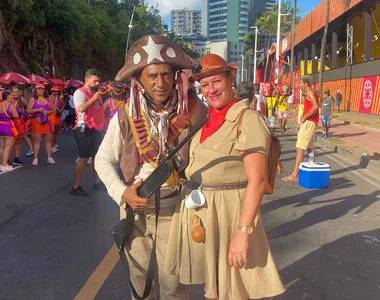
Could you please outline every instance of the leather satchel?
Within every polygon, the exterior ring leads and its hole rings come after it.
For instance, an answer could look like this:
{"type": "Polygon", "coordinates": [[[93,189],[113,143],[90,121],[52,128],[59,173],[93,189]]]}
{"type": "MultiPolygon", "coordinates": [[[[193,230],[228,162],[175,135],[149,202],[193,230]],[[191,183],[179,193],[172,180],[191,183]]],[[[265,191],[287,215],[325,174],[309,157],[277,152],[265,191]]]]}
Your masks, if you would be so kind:
{"type": "MultiPolygon", "coordinates": [[[[273,194],[275,183],[276,176],[277,172],[277,166],[279,162],[279,159],[281,155],[281,147],[280,140],[276,137],[271,135],[270,140],[270,147],[268,157],[268,179],[265,191],[265,194],[273,194]]],[[[241,112],[239,116],[238,125],[238,133],[237,137],[239,137],[241,133],[241,128],[245,112],[251,108],[246,108],[241,111],[241,112]]]]}

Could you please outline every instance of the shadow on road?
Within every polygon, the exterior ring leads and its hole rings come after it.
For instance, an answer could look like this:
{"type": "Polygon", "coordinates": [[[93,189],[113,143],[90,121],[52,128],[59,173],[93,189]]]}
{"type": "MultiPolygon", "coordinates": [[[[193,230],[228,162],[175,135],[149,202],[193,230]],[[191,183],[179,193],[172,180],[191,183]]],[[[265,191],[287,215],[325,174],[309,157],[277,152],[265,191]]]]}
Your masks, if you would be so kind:
{"type": "Polygon", "coordinates": [[[380,288],[379,284],[380,272],[379,261],[380,263],[380,229],[370,231],[360,232],[343,237],[322,247],[280,271],[283,282],[288,287],[286,292],[282,295],[277,297],[271,298],[271,300],[297,300],[301,299],[312,300],[337,300],[358,299],[375,300],[380,299],[380,288]]]}
{"type": "Polygon", "coordinates": [[[273,239],[283,237],[320,223],[337,219],[347,214],[350,210],[357,209],[352,213],[356,214],[360,214],[376,202],[380,200],[380,191],[376,191],[368,195],[366,194],[354,194],[348,197],[342,197],[325,201],[318,201],[310,202],[310,195],[301,194],[302,198],[307,199],[307,201],[301,201],[294,207],[298,207],[306,205],[317,205],[330,203],[334,203],[313,209],[312,211],[307,212],[301,217],[296,220],[287,223],[272,229],[268,230],[268,238],[273,239]]]}

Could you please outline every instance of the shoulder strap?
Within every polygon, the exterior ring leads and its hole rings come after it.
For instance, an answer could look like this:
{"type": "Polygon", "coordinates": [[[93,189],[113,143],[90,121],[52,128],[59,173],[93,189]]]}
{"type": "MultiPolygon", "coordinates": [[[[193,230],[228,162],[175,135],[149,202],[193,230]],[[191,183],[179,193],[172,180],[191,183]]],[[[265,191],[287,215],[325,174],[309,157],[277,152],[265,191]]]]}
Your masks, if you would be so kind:
{"type": "Polygon", "coordinates": [[[249,107],[247,108],[245,108],[240,112],[239,117],[237,129],[237,136],[239,137],[241,133],[241,128],[243,120],[244,115],[246,111],[250,109],[249,107]]]}
{"type": "Polygon", "coordinates": [[[127,133],[129,129],[129,120],[127,116],[128,104],[123,105],[125,106],[120,106],[118,110],[118,119],[120,130],[122,134],[122,135],[124,142],[127,136],[127,133]]]}

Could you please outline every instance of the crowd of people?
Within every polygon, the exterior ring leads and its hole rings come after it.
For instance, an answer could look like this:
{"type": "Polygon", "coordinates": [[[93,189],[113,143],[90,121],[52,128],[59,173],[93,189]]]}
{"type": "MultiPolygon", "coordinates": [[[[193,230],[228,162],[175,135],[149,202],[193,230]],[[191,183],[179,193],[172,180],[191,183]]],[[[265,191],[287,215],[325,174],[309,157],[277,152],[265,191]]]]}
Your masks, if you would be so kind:
{"type": "Polygon", "coordinates": [[[5,90],[2,88],[1,96],[0,121],[0,147],[1,161],[0,172],[6,172],[13,171],[15,166],[19,166],[23,165],[21,158],[21,146],[24,140],[28,148],[27,157],[34,156],[32,164],[37,167],[38,163],[41,142],[44,141],[45,148],[48,164],[56,164],[51,154],[58,151],[57,138],[57,134],[61,126],[61,120],[60,116],[65,107],[65,103],[58,87],[53,86],[48,93],[44,84],[37,84],[33,87],[28,87],[23,90],[19,86],[15,85],[5,90]],[[10,163],[9,159],[14,148],[14,161],[10,163]]]}
{"type": "MultiPolygon", "coordinates": [[[[25,165],[22,160],[21,147],[24,141],[28,149],[24,156],[29,157],[33,156],[32,165],[37,167],[39,163],[41,143],[43,143],[46,155],[46,162],[49,164],[56,164],[52,154],[59,152],[59,148],[57,140],[60,132],[68,130],[69,134],[78,126],[78,117],[80,126],[82,114],[75,108],[74,96],[76,87],[62,88],[57,86],[45,85],[41,83],[26,87],[22,85],[13,85],[7,88],[0,87],[0,172],[7,172],[15,170],[15,167],[25,165]],[[14,157],[12,162],[10,157],[14,157]]],[[[104,116],[105,124],[108,124],[119,104],[127,98],[125,85],[115,86],[114,97],[108,97],[110,88],[107,83],[103,84],[105,93],[102,97],[106,97],[105,102],[104,116]]],[[[94,155],[93,153],[88,161],[90,165],[94,155]]],[[[79,154],[82,152],[78,149],[79,154]]]]}
{"type": "MultiPolygon", "coordinates": [[[[260,205],[268,183],[268,162],[277,119],[280,133],[286,132],[291,111],[300,123],[296,147],[297,153],[295,171],[284,180],[294,182],[305,151],[312,151],[315,132],[319,119],[319,97],[312,88],[311,77],[303,76],[300,80],[303,101],[294,111],[292,87],[285,86],[280,89],[274,86],[270,98],[260,94],[260,85],[244,82],[234,89],[237,66],[214,54],[204,54],[193,74],[183,71],[192,69],[197,65],[179,46],[164,36],[145,36],[136,42],[127,53],[126,62],[112,83],[101,84],[101,74],[93,68],[85,72],[85,85],[75,91],[71,90],[64,96],[58,88],[53,86],[48,91],[43,84],[22,91],[16,86],[2,92],[0,114],[1,172],[14,170],[9,161],[11,150],[15,149],[14,166],[21,165],[20,146],[24,140],[29,148],[28,156],[34,155],[33,165],[38,166],[40,146],[43,139],[48,164],[55,164],[52,154],[58,152],[57,137],[62,128],[73,128],[79,158],[75,165],[73,185],[69,194],[76,196],[89,196],[81,185],[85,167],[93,157],[94,190],[106,189],[113,200],[120,206],[121,218],[126,218],[125,206],[134,210],[131,230],[126,237],[124,251],[119,253],[127,260],[134,298],[153,299],[155,293],[151,280],[159,280],[161,299],[188,299],[190,284],[205,284],[205,299],[242,299],[272,297],[284,292],[267,240],[260,214],[260,205]],[[207,115],[210,119],[187,145],[173,157],[173,171],[158,192],[147,198],[139,197],[139,191],[148,177],[157,176],[155,170],[173,148],[186,138],[189,133],[207,115]],[[205,202],[195,208],[187,208],[186,201],[194,193],[205,202]],[[130,90],[123,82],[130,81],[130,90]],[[156,266],[151,269],[150,260],[156,266]]],[[[330,93],[323,93],[322,121],[326,135],[333,111],[330,93]]]]}

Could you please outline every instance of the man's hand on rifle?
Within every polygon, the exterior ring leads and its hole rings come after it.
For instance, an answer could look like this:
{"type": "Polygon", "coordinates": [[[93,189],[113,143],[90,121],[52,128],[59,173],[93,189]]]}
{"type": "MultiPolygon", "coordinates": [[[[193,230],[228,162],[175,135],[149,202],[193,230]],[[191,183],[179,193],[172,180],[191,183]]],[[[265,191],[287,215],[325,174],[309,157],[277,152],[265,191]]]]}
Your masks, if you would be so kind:
{"type": "Polygon", "coordinates": [[[147,208],[148,204],[148,199],[142,198],[137,195],[137,191],[140,186],[142,185],[143,181],[144,180],[140,180],[140,181],[132,185],[125,190],[122,196],[122,200],[128,204],[134,210],[141,210],[147,208]]]}

